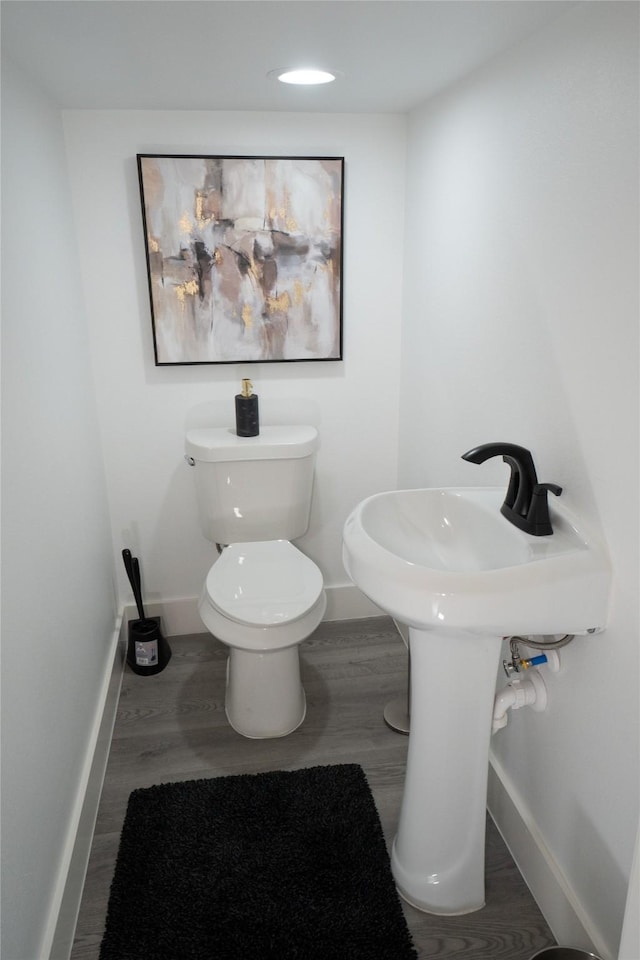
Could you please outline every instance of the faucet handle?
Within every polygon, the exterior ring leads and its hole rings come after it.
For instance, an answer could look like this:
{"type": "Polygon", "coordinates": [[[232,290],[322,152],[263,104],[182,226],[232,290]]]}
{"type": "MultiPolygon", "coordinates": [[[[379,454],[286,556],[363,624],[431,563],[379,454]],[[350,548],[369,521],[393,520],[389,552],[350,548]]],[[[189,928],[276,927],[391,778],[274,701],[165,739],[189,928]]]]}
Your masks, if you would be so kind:
{"type": "Polygon", "coordinates": [[[556,496],[560,496],[562,492],[562,487],[553,483],[538,483],[534,485],[530,506],[527,517],[527,523],[530,528],[529,532],[537,536],[553,534],[553,531],[549,515],[547,495],[549,491],[556,496]]]}
{"type": "Polygon", "coordinates": [[[548,491],[552,493],[556,496],[560,496],[562,493],[562,487],[553,483],[539,483],[534,486],[533,492],[533,496],[543,496],[545,491],[548,491]]]}

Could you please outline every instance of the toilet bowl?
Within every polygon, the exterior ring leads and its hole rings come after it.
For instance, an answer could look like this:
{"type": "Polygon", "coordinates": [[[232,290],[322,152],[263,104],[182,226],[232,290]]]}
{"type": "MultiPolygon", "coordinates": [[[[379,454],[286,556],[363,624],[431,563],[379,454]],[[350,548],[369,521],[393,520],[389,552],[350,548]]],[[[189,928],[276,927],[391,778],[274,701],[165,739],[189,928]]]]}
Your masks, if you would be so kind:
{"type": "Polygon", "coordinates": [[[198,606],[200,616],[207,629],[229,648],[225,710],[230,724],[240,734],[255,739],[285,736],[297,728],[306,716],[306,700],[300,676],[298,645],[314,631],[321,621],[326,608],[326,596],[320,569],[288,540],[275,540],[232,544],[224,548],[207,576],[198,606]]]}

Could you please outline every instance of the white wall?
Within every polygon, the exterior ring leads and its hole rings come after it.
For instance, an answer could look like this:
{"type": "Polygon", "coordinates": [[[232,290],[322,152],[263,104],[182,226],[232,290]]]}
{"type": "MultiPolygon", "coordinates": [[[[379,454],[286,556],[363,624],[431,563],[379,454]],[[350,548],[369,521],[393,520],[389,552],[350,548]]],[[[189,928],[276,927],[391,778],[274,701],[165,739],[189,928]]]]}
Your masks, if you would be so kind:
{"type": "MultiPolygon", "coordinates": [[[[319,564],[329,588],[348,584],[341,562],[341,529],[348,512],[364,495],[396,485],[406,118],[398,116],[321,115],[213,112],[68,111],[64,119],[77,230],[90,329],[115,551],[127,545],[140,556],[147,600],[197,597],[216,550],[199,532],[191,474],[183,459],[185,421],[191,408],[208,402],[218,423],[232,424],[240,378],[249,375],[259,396],[262,423],[312,418],[321,434],[311,526],[299,545],[319,564]],[[154,368],[142,227],[135,158],[136,153],[345,156],[344,361],[154,368]]],[[[119,569],[121,597],[128,595],[124,571],[119,569]]]]}
{"type": "Polygon", "coordinates": [[[78,282],[77,251],[72,220],[60,113],[4,57],[2,79],[2,185],[3,319],[2,368],[3,406],[2,443],[2,956],[10,960],[34,960],[48,955],[73,834],[76,804],[102,684],[112,646],[115,611],[111,547],[86,325],[78,282]]]}
{"type": "Polygon", "coordinates": [[[508,469],[500,460],[476,467],[459,459],[464,450],[486,441],[514,441],[532,449],[541,480],[561,483],[565,503],[604,529],[616,574],[609,626],[602,636],[576,639],[563,653],[564,672],[549,682],[550,706],[544,715],[521,710],[493,740],[495,755],[567,881],[603,950],[616,955],[638,818],[638,176],[637,4],[592,3],[581,5],[549,29],[502,56],[410,117],[401,413],[400,482],[407,486],[507,483],[508,469]]]}

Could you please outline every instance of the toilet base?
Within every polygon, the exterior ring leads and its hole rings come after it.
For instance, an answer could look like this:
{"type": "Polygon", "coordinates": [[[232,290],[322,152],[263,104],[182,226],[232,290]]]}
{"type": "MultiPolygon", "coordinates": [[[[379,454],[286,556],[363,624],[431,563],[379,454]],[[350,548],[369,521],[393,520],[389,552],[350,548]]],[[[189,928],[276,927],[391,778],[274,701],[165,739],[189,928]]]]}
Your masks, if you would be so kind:
{"type": "Polygon", "coordinates": [[[286,648],[262,653],[235,648],[230,648],[227,664],[227,679],[225,709],[229,723],[239,734],[252,739],[266,739],[286,736],[300,726],[306,714],[306,700],[300,677],[300,665],[298,644],[286,648]]]}

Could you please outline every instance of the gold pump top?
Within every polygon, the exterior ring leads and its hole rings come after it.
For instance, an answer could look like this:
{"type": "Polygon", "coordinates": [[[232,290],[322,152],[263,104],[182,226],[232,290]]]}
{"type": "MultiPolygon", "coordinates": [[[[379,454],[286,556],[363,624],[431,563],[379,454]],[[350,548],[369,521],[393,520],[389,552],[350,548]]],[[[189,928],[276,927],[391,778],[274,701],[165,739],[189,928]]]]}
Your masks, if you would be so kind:
{"type": "Polygon", "coordinates": [[[242,379],[242,396],[245,398],[250,398],[252,395],[252,383],[250,379],[242,379]]]}

